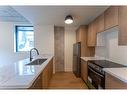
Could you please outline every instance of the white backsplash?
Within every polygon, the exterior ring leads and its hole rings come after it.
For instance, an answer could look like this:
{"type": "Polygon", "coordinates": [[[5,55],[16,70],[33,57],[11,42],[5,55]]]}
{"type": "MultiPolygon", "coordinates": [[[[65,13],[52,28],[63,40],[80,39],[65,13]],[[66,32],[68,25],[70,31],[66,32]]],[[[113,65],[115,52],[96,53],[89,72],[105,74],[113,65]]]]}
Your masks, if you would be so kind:
{"type": "Polygon", "coordinates": [[[104,46],[100,46],[96,47],[95,55],[98,56],[105,57],[105,58],[117,63],[127,65],[127,46],[118,46],[118,29],[111,29],[107,31],[106,31],[105,35],[105,39],[106,43],[105,41],[106,45],[104,46]]]}

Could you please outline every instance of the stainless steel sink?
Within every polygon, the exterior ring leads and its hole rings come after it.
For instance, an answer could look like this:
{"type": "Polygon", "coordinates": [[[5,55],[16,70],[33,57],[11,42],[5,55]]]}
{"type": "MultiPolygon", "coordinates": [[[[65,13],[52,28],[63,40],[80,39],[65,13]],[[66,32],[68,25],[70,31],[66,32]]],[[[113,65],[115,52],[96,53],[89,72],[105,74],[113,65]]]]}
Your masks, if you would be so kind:
{"type": "Polygon", "coordinates": [[[40,65],[46,61],[48,59],[44,58],[46,59],[37,59],[25,65],[40,65]]]}

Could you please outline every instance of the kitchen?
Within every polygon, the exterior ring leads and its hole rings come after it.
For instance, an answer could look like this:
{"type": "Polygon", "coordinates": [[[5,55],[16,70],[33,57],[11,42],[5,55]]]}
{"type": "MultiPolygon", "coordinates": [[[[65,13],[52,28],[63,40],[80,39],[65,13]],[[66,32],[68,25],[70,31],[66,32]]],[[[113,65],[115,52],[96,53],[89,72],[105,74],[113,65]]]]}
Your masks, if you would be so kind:
{"type": "Polygon", "coordinates": [[[127,68],[126,69],[127,63],[126,55],[127,47],[127,35],[126,30],[127,6],[0,6],[0,21],[0,32],[1,30],[0,41],[1,45],[0,46],[0,89],[49,89],[127,89],[127,78],[126,74],[127,68]],[[69,19],[71,24],[69,24],[63,22],[69,19]]]}

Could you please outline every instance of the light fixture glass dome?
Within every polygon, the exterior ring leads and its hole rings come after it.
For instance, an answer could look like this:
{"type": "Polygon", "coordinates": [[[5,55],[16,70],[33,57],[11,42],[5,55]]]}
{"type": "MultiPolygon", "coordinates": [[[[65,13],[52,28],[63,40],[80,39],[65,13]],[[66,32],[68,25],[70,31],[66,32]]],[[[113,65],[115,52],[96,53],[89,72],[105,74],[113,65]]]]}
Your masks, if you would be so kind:
{"type": "Polygon", "coordinates": [[[73,19],[71,15],[67,15],[65,18],[65,22],[66,24],[70,24],[73,23],[73,19]]]}

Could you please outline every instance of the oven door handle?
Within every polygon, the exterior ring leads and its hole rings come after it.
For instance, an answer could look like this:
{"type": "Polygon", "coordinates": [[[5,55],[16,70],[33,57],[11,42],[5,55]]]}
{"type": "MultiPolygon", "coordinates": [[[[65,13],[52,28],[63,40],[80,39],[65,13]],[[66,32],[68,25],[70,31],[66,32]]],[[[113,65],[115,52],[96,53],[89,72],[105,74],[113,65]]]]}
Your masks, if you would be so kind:
{"type": "Polygon", "coordinates": [[[105,77],[104,76],[96,72],[89,67],[87,68],[89,69],[93,72],[101,77],[105,77]]]}

